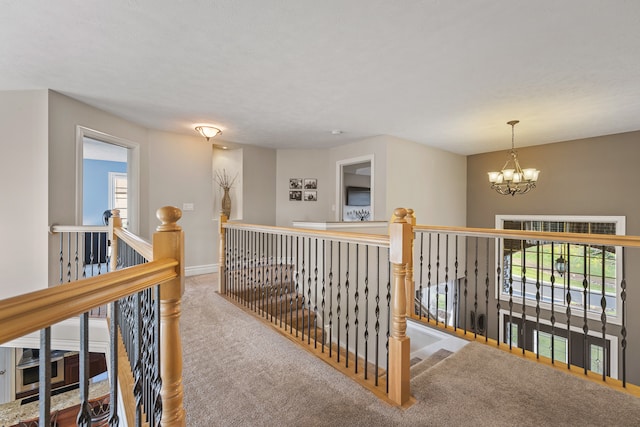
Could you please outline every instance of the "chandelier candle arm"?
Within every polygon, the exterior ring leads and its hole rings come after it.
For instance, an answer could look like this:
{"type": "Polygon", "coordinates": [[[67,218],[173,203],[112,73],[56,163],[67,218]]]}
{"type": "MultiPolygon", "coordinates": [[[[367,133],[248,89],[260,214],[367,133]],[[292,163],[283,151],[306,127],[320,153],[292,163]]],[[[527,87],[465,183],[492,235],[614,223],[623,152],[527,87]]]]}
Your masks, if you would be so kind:
{"type": "Polygon", "coordinates": [[[492,189],[496,190],[499,194],[515,196],[517,194],[524,194],[535,188],[540,171],[534,168],[521,169],[515,149],[514,127],[519,121],[513,120],[506,123],[512,127],[512,146],[509,152],[507,160],[502,168],[501,172],[488,172],[488,177],[492,189]]]}

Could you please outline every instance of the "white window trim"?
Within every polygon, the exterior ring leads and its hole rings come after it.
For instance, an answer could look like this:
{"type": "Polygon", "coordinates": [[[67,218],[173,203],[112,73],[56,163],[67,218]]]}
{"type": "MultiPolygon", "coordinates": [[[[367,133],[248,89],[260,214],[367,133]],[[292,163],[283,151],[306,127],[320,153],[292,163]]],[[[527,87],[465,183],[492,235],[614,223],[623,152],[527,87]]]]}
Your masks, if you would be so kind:
{"type": "MultiPolygon", "coordinates": [[[[616,224],[616,235],[625,235],[626,231],[626,217],[622,216],[576,216],[554,215],[496,215],[495,224],[495,229],[503,229],[504,222],[509,220],[520,221],[538,221],[561,222],[607,222],[616,224]]],[[[622,256],[616,256],[616,315],[607,314],[607,322],[617,325],[621,325],[622,321],[622,301],[620,297],[619,289],[622,270],[622,256]]],[[[496,239],[495,250],[495,259],[499,261],[500,270],[504,272],[504,260],[501,254],[503,253],[503,238],[496,239]]],[[[501,301],[509,301],[509,296],[502,293],[500,287],[501,282],[496,281],[495,286],[495,298],[501,301]]],[[[583,309],[579,308],[571,307],[571,318],[583,319],[583,309]]],[[[600,312],[596,312],[588,311],[586,316],[590,319],[600,321],[600,312]]],[[[551,311],[551,304],[549,303],[540,301],[539,305],[542,310],[551,311]]],[[[537,301],[525,298],[525,302],[528,307],[535,307],[537,301]]],[[[523,297],[512,296],[513,303],[522,304],[523,297]]],[[[622,254],[622,247],[616,245],[616,254],[622,254]]],[[[562,304],[562,310],[555,309],[566,315],[566,305],[562,304]]]]}
{"type": "MultiPolygon", "coordinates": [[[[618,337],[614,335],[605,334],[605,340],[610,341],[610,377],[618,380],[618,337]]],[[[504,327],[499,327],[499,339],[500,345],[509,345],[504,343],[504,327]]],[[[588,330],[587,335],[598,338],[602,338],[602,334],[597,331],[588,330]]],[[[566,331],[568,325],[556,322],[553,328],[566,331]]],[[[583,334],[582,327],[572,325],[570,328],[571,331],[583,334]]],[[[505,309],[500,309],[499,314],[501,320],[505,315],[509,316],[509,311],[505,309]]],[[[545,319],[540,319],[539,322],[544,325],[551,326],[551,322],[545,319]]],[[[511,317],[515,318],[522,319],[522,313],[512,313],[511,317]]],[[[529,321],[536,322],[536,317],[527,315],[525,320],[529,321]]]]}
{"type": "Polygon", "coordinates": [[[139,233],[140,219],[140,144],[82,126],[76,126],[76,225],[81,225],[83,220],[83,152],[84,138],[87,137],[122,147],[127,148],[127,160],[128,168],[127,172],[128,182],[128,230],[135,234],[139,233]]]}

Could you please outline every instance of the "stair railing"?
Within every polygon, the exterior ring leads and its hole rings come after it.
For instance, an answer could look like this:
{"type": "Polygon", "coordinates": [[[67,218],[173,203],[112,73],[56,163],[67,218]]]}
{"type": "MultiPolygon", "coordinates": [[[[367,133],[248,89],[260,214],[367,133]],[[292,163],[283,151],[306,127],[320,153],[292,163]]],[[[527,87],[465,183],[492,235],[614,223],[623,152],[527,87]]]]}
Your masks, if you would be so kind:
{"type": "Polygon", "coordinates": [[[129,396],[135,397],[135,416],[127,415],[127,425],[140,425],[185,426],[182,385],[182,352],[179,328],[180,303],[184,288],[184,235],[177,223],[181,215],[180,209],[165,207],[158,210],[157,215],[161,222],[150,244],[122,229],[118,214],[115,210],[109,227],[113,229],[111,272],[17,296],[0,301],[0,344],[12,345],[11,341],[39,331],[40,341],[39,421],[41,425],[49,425],[51,415],[51,342],[56,323],[80,315],[80,411],[77,422],[79,426],[90,426],[88,353],[90,340],[88,312],[95,307],[110,304],[109,328],[110,342],[110,407],[109,425],[118,426],[118,389],[124,394],[124,402],[130,401],[129,396]],[[129,379],[122,375],[129,363],[134,372],[129,379]],[[123,351],[129,357],[123,362],[123,351]],[[148,262],[136,263],[141,259],[148,262]]]}
{"type": "Polygon", "coordinates": [[[223,214],[220,220],[219,292],[246,309],[256,313],[299,342],[304,344],[319,357],[332,364],[345,373],[358,379],[378,395],[398,405],[403,405],[410,401],[409,372],[409,339],[406,335],[406,288],[407,264],[410,260],[411,233],[406,210],[397,209],[395,222],[390,226],[391,236],[312,230],[230,223],[223,214]]]}
{"type": "Polygon", "coordinates": [[[415,294],[420,302],[409,316],[426,324],[456,333],[468,339],[484,342],[514,353],[550,364],[640,396],[640,372],[629,364],[629,350],[638,350],[640,343],[629,330],[629,297],[628,286],[639,272],[637,268],[630,269],[629,265],[638,265],[639,236],[507,230],[415,225],[415,252],[412,257],[415,267],[415,294]],[[621,266],[615,279],[615,291],[603,267],[596,266],[612,253],[621,258],[621,266]]]}

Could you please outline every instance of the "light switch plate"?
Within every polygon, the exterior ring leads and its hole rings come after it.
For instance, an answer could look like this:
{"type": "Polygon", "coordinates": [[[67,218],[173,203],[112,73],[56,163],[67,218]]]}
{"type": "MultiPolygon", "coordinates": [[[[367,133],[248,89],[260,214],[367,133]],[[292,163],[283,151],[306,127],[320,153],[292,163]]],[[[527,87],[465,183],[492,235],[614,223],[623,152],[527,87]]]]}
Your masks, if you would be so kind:
{"type": "Polygon", "coordinates": [[[183,203],[183,211],[194,211],[195,209],[194,204],[192,203],[183,203]]]}

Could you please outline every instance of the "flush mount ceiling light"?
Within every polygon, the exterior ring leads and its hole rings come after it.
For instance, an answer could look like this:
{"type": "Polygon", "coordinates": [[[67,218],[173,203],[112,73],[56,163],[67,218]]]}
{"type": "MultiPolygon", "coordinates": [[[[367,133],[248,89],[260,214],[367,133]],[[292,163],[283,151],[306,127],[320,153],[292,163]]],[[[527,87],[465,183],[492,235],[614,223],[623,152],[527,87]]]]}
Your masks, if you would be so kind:
{"type": "Polygon", "coordinates": [[[208,141],[212,138],[223,132],[219,129],[215,127],[211,126],[202,125],[200,126],[196,126],[195,129],[197,131],[208,141]]]}
{"type": "Polygon", "coordinates": [[[489,179],[492,189],[496,190],[499,194],[515,196],[517,194],[524,194],[535,188],[540,171],[534,168],[530,168],[522,169],[519,164],[514,146],[514,127],[519,121],[513,120],[506,123],[512,127],[512,146],[506,161],[500,172],[488,172],[489,179]]]}

